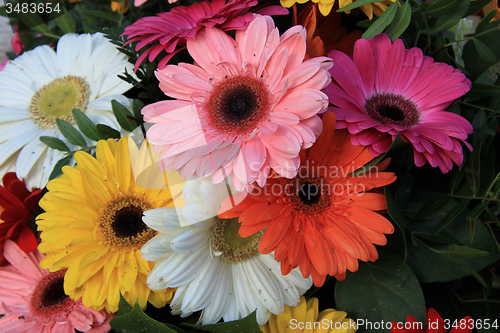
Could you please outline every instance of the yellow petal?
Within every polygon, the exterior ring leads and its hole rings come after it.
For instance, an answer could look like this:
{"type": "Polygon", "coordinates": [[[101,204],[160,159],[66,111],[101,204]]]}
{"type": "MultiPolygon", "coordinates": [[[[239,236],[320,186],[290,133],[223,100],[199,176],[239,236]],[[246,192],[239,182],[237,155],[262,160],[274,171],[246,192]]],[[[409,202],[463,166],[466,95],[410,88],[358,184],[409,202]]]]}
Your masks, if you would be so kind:
{"type": "Polygon", "coordinates": [[[130,157],[128,149],[129,149],[128,142],[128,137],[124,137],[119,141],[116,156],[116,161],[115,168],[117,179],[119,183],[121,191],[125,191],[129,190],[130,186],[132,173],[131,172],[131,166],[130,157]]]}
{"type": "Polygon", "coordinates": [[[91,250],[84,253],[79,264],[79,270],[82,270],[86,268],[90,265],[96,262],[108,253],[109,249],[107,247],[103,246],[96,246],[91,250]]]}
{"type": "Polygon", "coordinates": [[[117,304],[119,303],[119,299],[120,291],[117,273],[117,270],[114,270],[112,274],[110,274],[109,287],[106,287],[107,293],[107,302],[110,304],[117,304]]]}
{"type": "Polygon", "coordinates": [[[318,4],[318,8],[320,12],[323,16],[327,16],[330,12],[333,6],[333,2],[329,4],[324,4],[321,2],[319,3],[318,4]]]}
{"type": "Polygon", "coordinates": [[[118,276],[119,282],[122,288],[127,291],[130,291],[136,282],[138,270],[137,264],[134,253],[126,253],[122,255],[124,258],[123,267],[120,269],[118,269],[118,276]]]}
{"type": "Polygon", "coordinates": [[[88,290],[91,295],[92,302],[93,306],[101,306],[103,303],[105,299],[107,294],[106,291],[102,277],[100,274],[96,274],[90,279],[88,284],[89,286],[88,290]]]}
{"type": "Polygon", "coordinates": [[[160,308],[164,307],[167,303],[171,301],[174,295],[174,289],[169,288],[169,289],[157,291],[153,290],[150,292],[148,300],[152,305],[158,308],[160,308]]]}
{"type": "Polygon", "coordinates": [[[296,1],[294,0],[280,0],[281,5],[286,8],[290,8],[292,5],[296,3],[296,1]]]}
{"type": "Polygon", "coordinates": [[[105,174],[105,170],[101,163],[95,158],[89,154],[81,151],[77,151],[74,155],[75,160],[80,169],[82,169],[92,173],[97,177],[101,177],[105,174]]]}

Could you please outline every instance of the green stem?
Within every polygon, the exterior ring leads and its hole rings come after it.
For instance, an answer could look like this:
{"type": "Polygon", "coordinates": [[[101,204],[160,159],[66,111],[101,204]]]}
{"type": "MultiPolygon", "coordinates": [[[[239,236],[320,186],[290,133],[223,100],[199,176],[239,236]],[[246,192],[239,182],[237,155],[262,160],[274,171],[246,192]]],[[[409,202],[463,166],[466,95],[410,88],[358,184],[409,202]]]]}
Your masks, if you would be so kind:
{"type": "Polygon", "coordinates": [[[430,31],[426,17],[426,16],[420,5],[418,1],[415,1],[416,4],[419,10],[422,15],[425,27],[426,27],[427,36],[428,40],[427,39],[428,54],[432,54],[431,50],[431,46],[430,42],[431,40],[430,31]]]}
{"type": "Polygon", "coordinates": [[[487,108],[476,105],[470,103],[464,102],[459,102],[460,104],[472,107],[479,109],[483,109],[483,110],[497,113],[499,111],[489,108],[487,108]]]}
{"type": "Polygon", "coordinates": [[[56,35],[48,32],[44,32],[43,35],[49,37],[56,38],[54,39],[59,39],[61,36],[56,35]]]}
{"type": "Polygon", "coordinates": [[[121,0],[121,10],[119,23],[119,27],[121,27],[123,20],[125,10],[125,6],[124,4],[126,0],[121,0]]]}
{"type": "Polygon", "coordinates": [[[444,45],[432,52],[431,55],[438,52],[444,48],[451,46],[457,43],[468,41],[478,37],[489,33],[495,31],[499,30],[498,26],[497,28],[493,28],[474,35],[474,36],[467,37],[463,39],[454,41],[444,45]]]}
{"type": "Polygon", "coordinates": [[[456,195],[452,194],[446,194],[449,196],[453,198],[467,199],[476,200],[484,200],[489,201],[500,202],[500,199],[489,198],[487,197],[469,196],[456,195]]]}

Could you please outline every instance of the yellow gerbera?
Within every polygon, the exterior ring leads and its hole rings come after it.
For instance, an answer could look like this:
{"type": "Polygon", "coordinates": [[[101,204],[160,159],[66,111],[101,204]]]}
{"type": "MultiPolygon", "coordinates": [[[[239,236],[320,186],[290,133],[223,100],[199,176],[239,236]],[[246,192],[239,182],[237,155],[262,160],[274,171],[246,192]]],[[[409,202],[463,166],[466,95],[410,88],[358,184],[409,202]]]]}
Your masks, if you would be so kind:
{"type": "MultiPolygon", "coordinates": [[[[112,139],[99,141],[96,148],[96,158],[84,152],[75,152],[76,167],[63,167],[63,175],[47,184],[48,191],[40,201],[40,206],[46,211],[37,219],[42,241],[38,248],[42,252],[47,254],[40,264],[42,268],[52,271],[67,269],[64,280],[64,291],[74,300],[81,298],[84,305],[98,311],[105,307],[108,312],[117,312],[120,292],[132,305],[137,300],[143,309],[148,301],[157,307],[162,307],[172,299],[174,289],[152,291],[147,287],[146,278],[155,264],[141,258],[140,248],[157,233],[142,222],[143,212],[153,208],[173,206],[172,194],[169,187],[161,184],[155,189],[147,189],[137,186],[135,179],[130,156],[133,156],[134,167],[148,164],[137,161],[137,157],[148,156],[143,152],[145,144],[139,153],[132,141],[125,137],[118,142],[112,139]]],[[[170,180],[172,175],[163,175],[170,180]]]]}
{"type": "Polygon", "coordinates": [[[311,298],[306,302],[306,298],[302,296],[298,305],[294,307],[290,307],[286,305],[284,310],[279,316],[271,315],[268,323],[259,327],[265,333],[299,333],[303,332],[320,333],[354,333],[357,329],[356,323],[351,319],[346,318],[347,313],[342,311],[337,311],[333,309],[327,309],[318,314],[318,298],[311,298]]]}
{"type": "MultiPolygon", "coordinates": [[[[370,20],[373,18],[373,15],[379,16],[386,10],[388,6],[395,2],[397,0],[385,0],[361,6],[360,8],[366,15],[370,20]]],[[[318,4],[318,8],[320,12],[323,16],[327,16],[329,14],[335,3],[335,0],[311,0],[313,2],[318,4]]],[[[289,8],[296,3],[302,4],[308,2],[309,0],[280,0],[281,5],[287,8],[289,8]]],[[[346,7],[357,0],[339,0],[339,8],[346,7]]],[[[345,12],[349,15],[350,10],[345,12]]]]}

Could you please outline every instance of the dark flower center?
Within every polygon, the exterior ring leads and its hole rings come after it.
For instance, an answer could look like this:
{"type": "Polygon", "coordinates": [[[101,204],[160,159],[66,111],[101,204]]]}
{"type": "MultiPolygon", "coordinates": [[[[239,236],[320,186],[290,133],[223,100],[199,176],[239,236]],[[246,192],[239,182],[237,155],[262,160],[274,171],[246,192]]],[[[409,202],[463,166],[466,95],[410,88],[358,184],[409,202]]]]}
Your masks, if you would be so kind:
{"type": "Polygon", "coordinates": [[[109,202],[101,213],[100,220],[100,227],[98,233],[106,246],[115,247],[127,250],[139,249],[150,239],[155,235],[155,231],[147,226],[142,220],[143,212],[152,208],[152,205],[145,199],[133,196],[125,196],[115,198],[109,202]]]}
{"type": "Polygon", "coordinates": [[[285,186],[285,192],[287,195],[285,201],[289,202],[294,208],[294,210],[302,212],[302,213],[311,214],[321,213],[330,207],[331,201],[330,184],[321,177],[301,177],[299,176],[289,181],[285,186]]]}
{"type": "Polygon", "coordinates": [[[122,238],[135,236],[139,234],[144,231],[147,227],[142,220],[143,212],[140,207],[132,206],[128,206],[130,207],[125,207],[119,210],[115,213],[115,219],[112,225],[114,231],[117,236],[122,238]]]}
{"type": "Polygon", "coordinates": [[[387,94],[378,94],[373,96],[368,100],[366,102],[365,109],[368,115],[373,119],[383,124],[395,124],[403,127],[410,128],[418,123],[419,117],[418,111],[414,103],[405,99],[401,95],[387,94]]]}
{"type": "Polygon", "coordinates": [[[271,105],[271,96],[266,86],[260,79],[249,76],[233,76],[225,79],[215,85],[205,106],[208,113],[208,118],[210,126],[221,134],[237,135],[250,133],[255,129],[258,124],[266,119],[270,111],[271,105]]]}
{"type": "Polygon", "coordinates": [[[42,300],[42,306],[51,306],[61,302],[68,297],[65,293],[63,285],[64,285],[64,277],[60,277],[56,279],[50,284],[46,288],[42,300]]]}
{"type": "Polygon", "coordinates": [[[248,88],[249,87],[244,87],[238,91],[232,92],[232,96],[228,96],[228,97],[224,102],[225,105],[222,105],[223,111],[228,119],[233,123],[237,123],[245,120],[251,117],[255,111],[256,98],[248,88]]]}
{"type": "Polygon", "coordinates": [[[321,191],[317,184],[313,183],[305,182],[300,187],[298,193],[298,195],[301,201],[306,205],[313,205],[317,203],[318,203],[321,198],[321,191]]]}
{"type": "Polygon", "coordinates": [[[32,295],[31,304],[32,312],[37,315],[39,321],[43,323],[49,322],[60,319],[61,317],[65,318],[70,313],[76,303],[66,295],[64,291],[64,277],[66,270],[60,270],[62,271],[52,272],[42,278],[38,283],[32,295]]]}

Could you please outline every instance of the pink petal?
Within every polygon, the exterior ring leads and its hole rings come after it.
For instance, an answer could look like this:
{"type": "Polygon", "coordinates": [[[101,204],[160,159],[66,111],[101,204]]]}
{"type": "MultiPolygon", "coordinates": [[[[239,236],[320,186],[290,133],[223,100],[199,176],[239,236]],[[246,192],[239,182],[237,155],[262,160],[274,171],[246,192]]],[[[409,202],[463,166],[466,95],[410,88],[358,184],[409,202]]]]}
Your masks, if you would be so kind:
{"type": "Polygon", "coordinates": [[[267,39],[269,32],[268,26],[267,19],[263,17],[258,17],[251,22],[246,30],[243,34],[242,38],[238,40],[239,47],[243,61],[251,65],[255,68],[257,68],[265,50],[267,39]]]}
{"type": "Polygon", "coordinates": [[[301,148],[301,143],[293,133],[286,127],[282,126],[278,126],[278,129],[275,134],[271,135],[261,135],[262,142],[267,149],[270,156],[279,156],[283,158],[292,158],[297,157],[299,153],[301,148]]]}
{"type": "Polygon", "coordinates": [[[265,147],[260,138],[256,136],[251,140],[246,142],[242,147],[243,154],[247,164],[252,171],[259,171],[263,166],[266,161],[267,152],[265,147]]]}
{"type": "Polygon", "coordinates": [[[291,113],[296,115],[302,119],[307,119],[327,109],[328,103],[328,97],[322,92],[311,89],[304,89],[302,90],[298,90],[284,96],[275,107],[274,110],[278,112],[291,113]]]}
{"type": "Polygon", "coordinates": [[[17,244],[10,240],[6,240],[4,247],[4,258],[8,261],[16,268],[25,275],[33,277],[34,279],[38,279],[42,277],[42,269],[39,267],[39,263],[33,255],[32,253],[26,253],[21,250],[17,244]]]}

